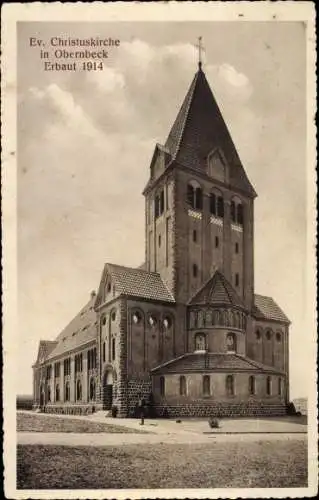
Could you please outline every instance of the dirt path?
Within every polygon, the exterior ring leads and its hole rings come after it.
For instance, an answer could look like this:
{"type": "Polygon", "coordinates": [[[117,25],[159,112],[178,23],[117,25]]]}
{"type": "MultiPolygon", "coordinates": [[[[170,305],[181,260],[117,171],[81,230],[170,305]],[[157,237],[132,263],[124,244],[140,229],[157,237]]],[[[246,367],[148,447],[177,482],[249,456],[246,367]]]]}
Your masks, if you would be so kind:
{"type": "Polygon", "coordinates": [[[82,446],[105,446],[139,444],[171,444],[176,443],[181,444],[194,443],[231,442],[242,442],[280,440],[306,440],[307,435],[303,433],[272,433],[232,434],[211,433],[203,434],[195,434],[183,433],[162,435],[158,434],[120,434],[100,433],[96,434],[90,433],[83,434],[73,433],[56,433],[22,432],[17,434],[17,443],[24,445],[49,445],[82,446]]]}

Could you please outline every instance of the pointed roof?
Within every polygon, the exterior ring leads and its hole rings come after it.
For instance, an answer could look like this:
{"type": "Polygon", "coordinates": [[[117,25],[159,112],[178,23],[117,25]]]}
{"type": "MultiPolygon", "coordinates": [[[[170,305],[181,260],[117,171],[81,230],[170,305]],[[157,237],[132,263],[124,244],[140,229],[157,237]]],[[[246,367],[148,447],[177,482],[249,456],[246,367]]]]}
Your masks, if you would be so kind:
{"type": "Polygon", "coordinates": [[[244,191],[251,196],[257,195],[249,181],[216,101],[211,90],[204,73],[200,67],[192,82],[165,144],[173,160],[184,166],[205,171],[207,163],[207,157],[215,149],[221,150],[229,167],[229,174],[230,186],[244,191]]]}
{"type": "Polygon", "coordinates": [[[220,271],[216,271],[214,274],[191,299],[189,302],[190,305],[197,305],[203,304],[216,305],[220,305],[233,306],[245,309],[244,303],[239,296],[232,286],[226,279],[220,271]]]}
{"type": "Polygon", "coordinates": [[[273,367],[268,366],[256,361],[241,355],[232,353],[193,352],[195,353],[188,353],[160,365],[151,370],[151,374],[182,373],[207,372],[211,371],[218,372],[243,372],[258,373],[262,372],[279,374],[281,371],[273,367]]]}

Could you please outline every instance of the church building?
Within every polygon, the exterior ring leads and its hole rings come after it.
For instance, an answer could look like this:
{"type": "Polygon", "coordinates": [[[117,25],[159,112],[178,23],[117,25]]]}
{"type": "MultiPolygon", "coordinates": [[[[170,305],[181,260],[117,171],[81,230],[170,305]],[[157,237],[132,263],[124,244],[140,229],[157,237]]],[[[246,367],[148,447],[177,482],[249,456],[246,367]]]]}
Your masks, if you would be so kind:
{"type": "Polygon", "coordinates": [[[289,320],[272,298],[256,294],[254,287],[254,203],[256,193],[247,176],[200,63],[164,146],[156,143],[150,166],[149,180],[143,192],[145,199],[145,262],[139,269],[105,263],[96,292],[92,292],[89,301],[53,341],[40,341],[37,358],[33,368],[34,408],[42,408],[49,412],[70,413],[85,413],[116,408],[118,417],[133,417],[140,396],[149,402],[155,416],[184,416],[277,415],[285,414],[289,396],[289,320]]]}

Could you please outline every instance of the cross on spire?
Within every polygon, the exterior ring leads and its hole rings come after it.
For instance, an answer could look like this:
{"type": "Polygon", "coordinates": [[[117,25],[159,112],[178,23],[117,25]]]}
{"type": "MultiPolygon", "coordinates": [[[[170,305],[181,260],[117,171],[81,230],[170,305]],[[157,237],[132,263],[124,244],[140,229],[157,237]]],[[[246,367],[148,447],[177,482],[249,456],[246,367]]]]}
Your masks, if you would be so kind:
{"type": "Polygon", "coordinates": [[[200,70],[202,66],[202,52],[205,52],[204,45],[203,47],[202,40],[202,36],[198,37],[198,44],[195,45],[195,46],[198,50],[198,64],[200,70]]]}

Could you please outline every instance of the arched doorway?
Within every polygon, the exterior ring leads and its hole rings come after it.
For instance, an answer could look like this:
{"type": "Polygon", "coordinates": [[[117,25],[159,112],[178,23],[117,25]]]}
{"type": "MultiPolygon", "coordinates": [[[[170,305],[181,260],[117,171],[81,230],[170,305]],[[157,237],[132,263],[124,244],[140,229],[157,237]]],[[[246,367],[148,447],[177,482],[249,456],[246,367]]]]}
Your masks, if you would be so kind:
{"type": "Polygon", "coordinates": [[[109,369],[105,371],[103,379],[103,409],[106,410],[110,410],[112,406],[113,394],[113,374],[112,369],[109,369]]]}

